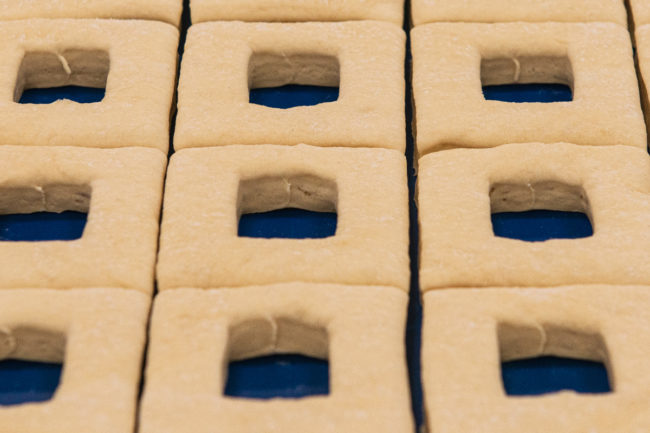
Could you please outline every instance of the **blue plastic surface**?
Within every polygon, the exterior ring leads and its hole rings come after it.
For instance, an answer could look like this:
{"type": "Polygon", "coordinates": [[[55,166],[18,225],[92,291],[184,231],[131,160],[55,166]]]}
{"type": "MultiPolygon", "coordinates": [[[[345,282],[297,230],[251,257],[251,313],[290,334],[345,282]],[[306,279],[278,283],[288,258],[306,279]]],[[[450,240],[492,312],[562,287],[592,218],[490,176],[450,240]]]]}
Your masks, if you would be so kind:
{"type": "Polygon", "coordinates": [[[24,90],[19,102],[25,104],[49,104],[58,100],[65,99],[80,103],[92,103],[99,102],[105,97],[105,89],[76,86],[64,86],[62,87],[39,89],[28,89],[24,90]]]}
{"type": "Polygon", "coordinates": [[[505,390],[507,394],[512,396],[537,395],[567,390],[571,390],[580,393],[606,393],[611,391],[610,384],[606,367],[601,363],[554,357],[543,357],[536,359],[526,359],[502,363],[502,377],[505,390]]]}
{"type": "Polygon", "coordinates": [[[229,364],[225,394],[232,397],[263,399],[276,398],[298,398],[308,396],[329,394],[329,366],[327,361],[299,355],[273,355],[233,362],[229,364]]]}
{"type": "Polygon", "coordinates": [[[29,214],[0,215],[0,241],[48,241],[61,240],[61,241],[78,239],[82,236],[87,220],[87,214],[73,211],[67,211],[62,213],[41,212],[29,214]]]}
{"type": "Polygon", "coordinates": [[[280,87],[251,89],[249,95],[249,102],[254,104],[263,105],[268,107],[284,109],[299,106],[311,106],[323,103],[337,101],[339,94],[339,87],[296,85],[286,85],[280,87]]]}
{"type": "MultiPolygon", "coordinates": [[[[227,394],[265,399],[267,395],[293,397],[302,392],[326,393],[329,385],[327,374],[323,374],[325,362],[297,356],[281,358],[249,360],[232,364],[226,390],[227,394]]],[[[422,425],[422,393],[420,379],[420,342],[422,314],[419,301],[418,268],[418,237],[417,210],[414,204],[413,195],[416,178],[412,167],[413,143],[411,136],[411,89],[408,81],[406,97],[408,181],[411,199],[410,205],[411,296],[406,333],[406,347],[414,415],[418,425],[422,425]]],[[[539,358],[515,364],[506,364],[504,371],[505,381],[516,381],[515,392],[524,393],[536,393],[561,377],[567,366],[548,358],[539,358]],[[550,377],[544,371],[552,373],[550,377]]],[[[333,101],[338,98],[338,89],[303,86],[285,86],[280,89],[256,89],[251,92],[250,102],[280,108],[333,101]]],[[[59,372],[48,366],[34,366],[17,371],[13,363],[2,362],[0,366],[0,401],[17,403],[23,401],[25,392],[17,392],[10,385],[14,380],[21,383],[36,382],[36,390],[50,389],[53,382],[58,382],[59,372]]],[[[572,99],[566,93],[566,89],[545,85],[495,86],[484,89],[486,98],[490,99],[519,102],[530,102],[572,99]]],[[[272,224],[290,221],[282,229],[283,235],[290,237],[301,237],[314,231],[314,220],[289,217],[281,213],[247,217],[242,233],[254,233],[259,224],[266,225],[265,218],[272,224]]],[[[41,94],[34,96],[28,90],[23,96],[24,102],[38,102],[47,103],[63,97],[81,102],[96,102],[104,95],[96,89],[61,88],[48,91],[31,92],[41,94]]],[[[582,378],[585,389],[597,389],[602,383],[602,373],[594,374],[593,363],[573,360],[570,366],[574,373],[582,378]]],[[[575,223],[574,216],[558,214],[544,223],[548,230],[563,233],[570,238],[575,223]]],[[[526,215],[519,215],[511,220],[505,217],[509,225],[513,224],[518,236],[532,240],[540,239],[534,225],[530,225],[526,215]]],[[[185,1],[184,28],[188,27],[189,19],[187,1],[185,1]]],[[[410,79],[410,50],[406,62],[406,80],[410,79]]],[[[570,386],[570,379],[563,378],[559,386],[570,386]]],[[[584,232],[581,227],[575,234],[581,236],[584,232]]],[[[184,41],[185,35],[184,31],[180,39],[184,41]]],[[[75,218],[71,218],[71,223],[75,224],[75,218]]],[[[498,227],[500,217],[496,216],[498,227]]],[[[172,131],[175,123],[172,119],[172,131]]]]}
{"type": "Polygon", "coordinates": [[[31,402],[39,402],[49,400],[53,395],[59,383],[62,369],[61,364],[22,361],[8,360],[0,361],[0,406],[8,406],[31,402]]]}
{"type": "Polygon", "coordinates": [[[241,215],[237,236],[243,237],[266,238],[291,238],[295,239],[308,238],[325,238],[335,235],[337,223],[337,213],[321,212],[314,212],[292,208],[288,208],[264,213],[254,213],[241,215]]]}
{"type": "Polygon", "coordinates": [[[505,212],[492,214],[492,223],[495,236],[530,241],[543,241],[551,239],[571,239],[588,237],[594,234],[589,218],[583,213],[577,212],[566,212],[543,210],[534,210],[523,212],[505,212]]]}
{"type": "Polygon", "coordinates": [[[570,87],[560,84],[513,84],[509,85],[483,86],[483,92],[485,100],[494,100],[506,102],[521,103],[526,102],[530,103],[537,102],[542,103],[563,102],[572,101],[573,97],[570,87]]]}

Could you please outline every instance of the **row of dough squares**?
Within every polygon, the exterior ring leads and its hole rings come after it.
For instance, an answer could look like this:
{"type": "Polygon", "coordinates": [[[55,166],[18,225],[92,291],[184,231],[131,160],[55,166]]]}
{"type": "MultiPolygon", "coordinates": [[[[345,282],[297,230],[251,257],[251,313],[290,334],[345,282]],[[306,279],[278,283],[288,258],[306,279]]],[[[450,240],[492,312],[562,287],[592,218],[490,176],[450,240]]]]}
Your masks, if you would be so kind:
{"type": "MultiPolygon", "coordinates": [[[[365,22],[273,24],[230,22],[201,23],[190,27],[182,61],[178,90],[178,111],[174,143],[175,150],[236,144],[274,144],[387,148],[405,151],[404,76],[405,34],[393,23],[365,22]],[[288,83],[339,86],[339,99],[332,103],[281,110],[250,103],[249,88],[279,86],[288,83]]],[[[438,23],[419,26],[411,31],[413,58],[413,93],[416,112],[416,152],[421,156],[434,151],[458,147],[493,147],[504,143],[564,141],[581,145],[625,145],[646,148],[646,135],[629,33],[620,25],[604,23],[510,23],[496,24],[438,23]],[[484,99],[481,89],[486,84],[541,82],[565,83],[573,88],[573,101],[552,104],[512,104],[484,99]]],[[[168,24],[142,21],[78,20],[31,20],[0,23],[0,53],[6,61],[0,66],[0,89],[6,96],[0,103],[0,142],[23,146],[149,147],[167,151],[169,139],[169,114],[175,89],[178,31],[168,24]],[[49,105],[16,104],[24,88],[54,86],[68,84],[106,88],[102,102],[86,105],[61,100],[49,105]]],[[[641,76],[650,72],[650,27],[642,26],[635,31],[641,76]]]]}
{"type": "MultiPolygon", "coordinates": [[[[388,149],[324,149],[311,146],[233,146],[183,150],[172,157],[167,177],[157,270],[159,290],[187,287],[208,288],[301,281],[392,286],[407,292],[409,279],[407,190],[403,155],[388,149]],[[243,238],[236,234],[240,214],[288,207],[338,212],[337,235],[323,239],[294,240],[243,238]]],[[[643,150],[628,146],[584,146],[540,143],[503,145],[489,150],[458,149],[430,154],[420,159],[419,196],[421,239],[421,291],[447,287],[563,285],[587,283],[648,284],[649,264],[645,258],[647,217],[650,213],[650,163],[643,150]],[[531,244],[493,236],[490,213],[531,208],[585,211],[593,221],[594,235],[587,238],[531,244]]],[[[8,243],[0,244],[1,288],[41,288],[122,287],[151,294],[158,235],[158,221],[166,159],[158,150],[133,148],[111,150],[4,146],[0,148],[3,186],[11,192],[2,205],[3,213],[21,213],[39,210],[90,210],[82,239],[68,242],[8,243]]]]}
{"type": "MultiPolygon", "coordinates": [[[[306,427],[317,433],[369,431],[387,433],[413,431],[404,357],[404,329],[407,295],[391,288],[324,284],[286,283],[231,289],[207,290],[181,289],[159,293],[153,306],[143,395],[139,411],[139,433],[210,433],[216,426],[225,433],[244,433],[272,428],[289,433],[305,432],[306,427]],[[227,361],[259,356],[273,351],[300,353],[330,359],[330,395],[294,400],[278,399],[260,402],[223,395],[227,361]]],[[[428,425],[441,432],[478,431],[515,433],[523,430],[537,432],[573,430],[606,433],[647,431],[650,421],[644,402],[650,383],[646,374],[650,299],[647,287],[595,285],[552,288],[434,290],[424,295],[422,371],[428,425]],[[535,398],[511,398],[504,393],[500,376],[501,361],[549,354],[607,361],[614,392],[603,395],[578,395],[566,392],[535,398]]],[[[125,433],[134,431],[138,391],[150,300],[141,293],[116,289],[46,290],[0,290],[0,355],[58,362],[65,356],[65,371],[55,397],[48,402],[1,408],[0,417],[2,432],[62,433],[71,431],[125,433]]]]}
{"type": "MultiPolygon", "coordinates": [[[[624,0],[522,0],[509,5],[502,1],[488,2],[481,0],[411,0],[409,21],[414,25],[434,22],[613,22],[627,27],[628,21],[624,0]]],[[[242,21],[265,22],[378,20],[402,25],[404,13],[404,0],[332,0],[325,2],[321,0],[303,0],[299,2],[287,0],[241,0],[234,4],[226,0],[189,0],[192,23],[237,20],[242,21]]],[[[106,18],[158,20],[179,26],[181,20],[182,0],[85,0],[82,6],[71,0],[53,2],[6,2],[0,6],[0,20],[10,20],[36,18],[106,18]]],[[[631,12],[630,20],[637,26],[650,23],[650,2],[646,0],[629,0],[631,12]]]]}

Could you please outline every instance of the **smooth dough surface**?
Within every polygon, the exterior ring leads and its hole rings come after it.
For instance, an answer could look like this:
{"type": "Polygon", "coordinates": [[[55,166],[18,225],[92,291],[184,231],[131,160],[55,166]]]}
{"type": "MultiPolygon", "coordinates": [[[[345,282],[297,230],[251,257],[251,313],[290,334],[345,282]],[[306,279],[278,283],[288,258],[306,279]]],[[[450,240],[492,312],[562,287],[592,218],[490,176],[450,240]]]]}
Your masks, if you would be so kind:
{"type": "Polygon", "coordinates": [[[650,261],[646,258],[650,245],[650,161],[645,150],[624,146],[593,147],[561,143],[549,144],[532,143],[505,145],[491,149],[459,149],[434,153],[419,159],[418,200],[420,224],[420,275],[421,291],[450,287],[549,286],[576,284],[650,284],[650,261]],[[530,242],[494,236],[490,213],[523,211],[539,209],[583,212],[589,216],[593,229],[593,236],[577,239],[553,239],[542,242],[530,242]]]}
{"type": "Polygon", "coordinates": [[[60,20],[34,20],[0,22],[0,56],[4,59],[0,66],[0,143],[15,145],[79,146],[105,148],[136,146],[157,148],[166,153],[169,145],[170,112],[174,93],[179,32],[169,24],[151,21],[70,19],[60,20]],[[23,88],[59,87],[68,85],[105,88],[105,96],[101,102],[83,104],[68,100],[59,100],[50,104],[18,104],[23,88]]]}
{"type": "Polygon", "coordinates": [[[110,287],[134,289],[147,293],[152,293],[164,172],[167,160],[163,154],[156,149],[130,148],[108,150],[65,147],[40,147],[0,146],[0,214],[32,213],[41,211],[60,212],[67,210],[87,212],[87,222],[81,239],[67,241],[21,242],[0,242],[0,289],[41,288],[64,289],[92,287],[110,287]]]}
{"type": "Polygon", "coordinates": [[[549,143],[562,141],[590,145],[629,145],[646,149],[646,132],[639,97],[638,85],[629,34],[623,27],[610,23],[569,24],[563,23],[515,23],[493,24],[442,23],[419,26],[412,31],[413,55],[413,84],[417,129],[417,151],[421,155],[434,151],[458,147],[481,148],[510,143],[539,141],[549,143]],[[573,90],[573,100],[568,102],[540,103],[514,103],[484,99],[481,85],[556,83],[568,85],[573,90]]]}
{"type": "Polygon", "coordinates": [[[404,337],[408,296],[398,288],[298,283],[210,290],[182,289],[164,292],[156,297],[151,327],[145,386],[139,421],[141,433],[246,433],[250,432],[319,433],[389,433],[413,431],[405,354],[404,337]],[[275,353],[299,353],[329,360],[330,395],[293,399],[254,400],[224,396],[228,364],[231,359],[244,359],[275,353]]]}
{"type": "Polygon", "coordinates": [[[413,0],[411,4],[413,25],[418,25],[434,22],[481,22],[485,23],[502,22],[612,22],[627,27],[627,16],[624,0],[519,0],[514,2],[506,0],[489,1],[479,0],[413,0]]]}
{"type": "Polygon", "coordinates": [[[613,433],[644,433],[650,429],[650,412],[646,403],[650,385],[648,350],[650,346],[650,287],[593,285],[551,288],[459,289],[429,292],[424,295],[424,316],[422,342],[422,378],[428,431],[440,433],[474,432],[527,433],[569,432],[613,433]],[[571,391],[525,397],[509,396],[505,393],[501,375],[501,362],[547,355],[600,361],[606,365],[612,392],[604,394],[577,394],[571,391]]]}
{"type": "Polygon", "coordinates": [[[404,0],[331,0],[324,2],[320,0],[241,0],[235,3],[227,0],[190,0],[190,6],[193,24],[208,21],[227,21],[232,20],[261,22],[276,21],[280,22],[313,21],[342,21],[365,20],[387,21],[401,26],[403,19],[404,0]]]}
{"type": "Polygon", "coordinates": [[[301,143],[322,146],[369,147],[393,148],[403,152],[405,147],[404,76],[405,35],[401,28],[386,22],[359,21],[336,23],[267,23],[211,22],[192,26],[189,31],[181,70],[178,94],[178,113],[174,143],[175,149],[236,144],[274,144],[293,145],[301,143]],[[249,103],[249,88],[282,86],[287,84],[339,86],[339,100],[312,106],[297,106],[285,110],[249,103]]]}
{"type": "Polygon", "coordinates": [[[63,372],[60,383],[53,398],[45,402],[0,407],[0,433],[65,433],[76,432],[99,433],[133,433],[135,426],[136,409],[150,300],[148,296],[137,292],[115,289],[84,289],[68,291],[31,289],[0,291],[0,359],[16,359],[63,363],[63,372]]]}
{"type": "Polygon", "coordinates": [[[398,151],[382,149],[321,148],[303,145],[293,146],[239,146],[181,150],[172,156],[166,186],[157,272],[159,290],[183,287],[212,288],[298,281],[367,285],[385,285],[399,287],[408,292],[409,276],[408,233],[408,192],[406,182],[406,160],[398,151]],[[238,237],[238,224],[241,213],[265,212],[288,207],[295,207],[315,211],[337,213],[337,228],[334,236],[314,239],[271,239],[238,237]]]}
{"type": "Polygon", "coordinates": [[[39,18],[57,19],[62,18],[72,18],[76,19],[85,18],[128,19],[159,20],[179,27],[182,9],[182,0],[49,0],[45,1],[35,0],[3,0],[0,4],[0,21],[39,18]]]}

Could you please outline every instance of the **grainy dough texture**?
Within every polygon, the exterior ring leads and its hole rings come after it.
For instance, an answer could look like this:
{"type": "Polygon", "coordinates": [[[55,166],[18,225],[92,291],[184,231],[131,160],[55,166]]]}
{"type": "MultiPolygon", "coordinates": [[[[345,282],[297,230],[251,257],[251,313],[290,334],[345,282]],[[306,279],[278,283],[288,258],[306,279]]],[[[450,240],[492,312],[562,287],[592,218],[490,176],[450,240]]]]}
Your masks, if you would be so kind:
{"type": "Polygon", "coordinates": [[[140,415],[140,433],[210,433],[216,431],[224,433],[273,432],[296,433],[353,433],[364,432],[389,433],[413,431],[404,347],[404,336],[408,296],[397,288],[290,283],[278,285],[213,290],[181,289],[162,293],[156,298],[151,328],[145,387],[140,415]],[[229,361],[266,355],[275,353],[297,353],[329,360],[329,395],[289,399],[254,400],[223,395],[229,361]]]}
{"type": "Polygon", "coordinates": [[[646,258],[650,244],[650,160],[644,150],[626,146],[593,147],[562,143],[550,144],[533,143],[504,145],[493,149],[460,149],[430,154],[421,159],[418,181],[418,198],[421,244],[420,280],[422,290],[451,287],[528,286],[552,286],[574,284],[650,284],[650,261],[646,258]],[[593,229],[593,236],[577,239],[553,239],[543,242],[530,242],[494,236],[490,213],[523,211],[541,209],[583,212],[589,216],[593,229]]]}
{"type": "Polygon", "coordinates": [[[60,383],[53,398],[46,402],[0,407],[0,433],[67,433],[74,432],[97,433],[132,433],[135,427],[136,407],[150,300],[148,296],[137,292],[114,289],[88,289],[65,291],[32,289],[0,291],[0,358],[17,359],[63,363],[63,372],[60,383]]]}
{"type": "Polygon", "coordinates": [[[636,49],[639,70],[640,90],[645,116],[646,125],[650,125],[650,101],[648,97],[648,83],[650,83],[650,25],[645,25],[638,27],[635,33],[636,49]]]}
{"type": "Polygon", "coordinates": [[[303,145],[289,147],[268,145],[240,146],[182,150],[172,157],[167,178],[157,271],[159,290],[187,287],[212,288],[298,281],[367,285],[386,285],[408,290],[409,276],[408,233],[408,192],[406,182],[406,160],[400,152],[384,149],[321,148],[303,145]],[[291,207],[323,212],[337,212],[337,228],[334,236],[317,239],[272,239],[237,237],[240,214],[262,212],[291,207]]]}
{"type": "Polygon", "coordinates": [[[169,144],[169,118],[174,91],[179,33],[177,29],[169,24],[149,21],[93,20],[35,20],[0,22],[0,56],[3,60],[0,64],[0,143],[14,145],[81,146],[103,148],[134,146],[151,147],[167,152],[169,144]],[[56,87],[68,85],[105,88],[105,96],[101,102],[83,104],[68,100],[59,100],[50,104],[22,104],[18,102],[24,89],[56,87]]]}
{"type": "Polygon", "coordinates": [[[390,23],[361,21],[337,23],[261,23],[217,22],[194,25],[189,31],[180,75],[178,113],[174,145],[176,149],[237,144],[274,144],[293,145],[301,143],[323,146],[372,147],[392,148],[403,152],[405,147],[404,73],[405,36],[402,29],[390,23]],[[339,100],[312,106],[299,106],[286,109],[273,108],[249,102],[249,88],[282,86],[287,84],[339,86],[339,100]]]}
{"type": "Polygon", "coordinates": [[[632,20],[634,27],[638,29],[639,27],[650,23],[650,0],[629,0],[630,7],[631,11],[632,20]]]}
{"type": "Polygon", "coordinates": [[[417,128],[417,151],[422,155],[434,151],[458,147],[483,148],[508,143],[539,141],[549,143],[562,141],[590,145],[628,145],[646,148],[646,134],[629,34],[623,27],[609,23],[569,24],[561,23],[449,24],[442,23],[419,26],[412,31],[413,55],[413,83],[417,128]],[[569,85],[573,92],[573,101],[548,103],[514,103],[484,99],[482,85],[496,85],[513,83],[556,83],[569,85]]]}
{"type": "Polygon", "coordinates": [[[308,21],[339,21],[368,20],[387,21],[401,26],[403,19],[404,0],[300,0],[296,1],[284,0],[242,0],[235,2],[224,0],[191,0],[190,5],[193,23],[208,21],[223,21],[232,20],[260,22],[274,21],[283,22],[308,21]]]}
{"type": "MultiPolygon", "coordinates": [[[[495,1],[473,0],[413,0],[411,4],[413,25],[419,25],[432,22],[480,22],[484,23],[503,22],[613,22],[627,28],[627,14],[623,0],[521,0],[514,2],[505,0],[495,1]]],[[[643,2],[648,0],[639,0],[643,2]]]]}
{"type": "Polygon", "coordinates": [[[440,433],[476,432],[527,433],[570,432],[612,433],[644,433],[650,430],[650,413],[647,406],[650,378],[647,360],[650,343],[650,287],[597,285],[539,289],[533,288],[444,290],[424,294],[424,317],[422,341],[422,378],[428,431],[440,433]],[[538,396],[507,396],[501,378],[501,362],[546,355],[593,360],[606,363],[612,393],[600,394],[578,394],[566,391],[538,396]]]}
{"type": "Polygon", "coordinates": [[[34,147],[0,146],[0,214],[73,211],[88,212],[87,221],[82,237],[71,241],[18,242],[0,242],[0,288],[42,288],[63,289],[93,287],[110,287],[134,289],[148,293],[152,292],[158,233],[159,218],[166,158],[162,153],[154,149],[132,148],[106,150],[65,147],[34,147]]]}
{"type": "Polygon", "coordinates": [[[62,18],[99,18],[160,20],[179,27],[182,9],[182,0],[49,0],[45,1],[35,0],[3,0],[0,4],[0,21],[39,18],[57,19],[62,18]]]}

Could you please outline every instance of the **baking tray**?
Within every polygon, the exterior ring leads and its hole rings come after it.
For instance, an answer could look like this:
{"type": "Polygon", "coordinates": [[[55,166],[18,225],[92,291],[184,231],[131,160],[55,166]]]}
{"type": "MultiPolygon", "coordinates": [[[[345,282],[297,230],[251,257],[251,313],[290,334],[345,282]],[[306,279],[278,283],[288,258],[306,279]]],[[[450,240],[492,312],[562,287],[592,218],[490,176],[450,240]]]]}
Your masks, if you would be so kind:
{"type": "MultiPolygon", "coordinates": [[[[251,398],[265,398],[280,397],[292,398],[329,392],[327,362],[296,355],[282,355],[239,361],[230,365],[225,392],[229,395],[251,398]]],[[[546,357],[507,363],[503,369],[504,386],[512,395],[534,395],[562,389],[571,389],[581,392],[605,392],[609,390],[607,372],[602,365],[594,362],[546,357]]],[[[414,204],[413,196],[416,179],[412,164],[413,144],[410,125],[412,120],[410,82],[407,81],[406,107],[407,123],[407,151],[410,199],[410,217],[411,295],[405,339],[414,417],[419,427],[423,420],[420,375],[420,331],[422,318],[417,270],[418,236],[417,209],[414,204]]],[[[582,237],[591,234],[591,226],[584,215],[565,212],[532,211],[524,213],[509,213],[493,216],[493,225],[497,234],[532,241],[544,240],[548,237],[582,237]]],[[[61,365],[8,360],[0,362],[0,405],[19,404],[28,401],[44,401],[51,397],[59,381],[61,365]]],[[[336,216],[332,214],[318,214],[289,209],[263,214],[245,216],[240,225],[240,235],[262,237],[321,237],[333,234],[336,224],[336,216]]],[[[75,212],[66,212],[58,215],[43,214],[0,216],[0,241],[70,239],[79,238],[85,224],[85,215],[75,212]]],[[[303,86],[288,86],[280,89],[261,89],[252,92],[251,101],[279,108],[333,101],[338,97],[338,89],[303,86]]],[[[529,85],[524,87],[506,86],[485,88],[486,98],[518,102],[546,102],[571,99],[571,92],[566,87],[554,85],[529,85]]],[[[23,103],[47,103],[60,98],[67,98],[82,102],[96,102],[103,97],[103,90],[66,87],[36,91],[27,91],[23,96],[23,103]]],[[[406,60],[406,79],[410,78],[410,51],[406,60]]],[[[184,31],[189,23],[187,4],[183,21],[184,31]]]]}

